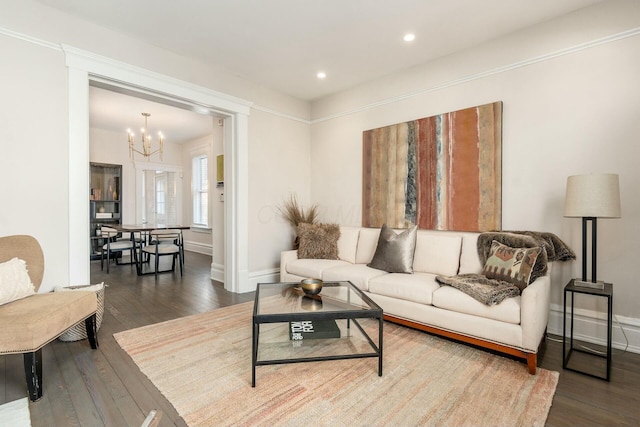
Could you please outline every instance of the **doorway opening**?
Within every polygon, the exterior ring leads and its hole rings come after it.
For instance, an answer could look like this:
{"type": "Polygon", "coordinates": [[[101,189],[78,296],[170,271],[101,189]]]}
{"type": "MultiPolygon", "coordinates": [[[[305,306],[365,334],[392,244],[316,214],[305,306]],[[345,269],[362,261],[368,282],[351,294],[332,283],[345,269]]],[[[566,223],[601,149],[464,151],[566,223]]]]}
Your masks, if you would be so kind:
{"type": "Polygon", "coordinates": [[[160,100],[171,105],[179,105],[200,113],[222,117],[224,122],[224,156],[227,161],[225,169],[224,284],[226,289],[233,292],[246,292],[252,290],[248,278],[248,202],[247,197],[248,155],[248,119],[251,103],[176,79],[63,45],[68,69],[69,129],[69,244],[70,249],[69,260],[70,282],[85,283],[89,282],[89,229],[88,225],[89,210],[86,201],[86,190],[88,186],[89,146],[88,102],[89,98],[89,85],[103,85],[112,89],[131,93],[137,96],[160,100]],[[77,260],[86,260],[85,264],[77,260]]]}

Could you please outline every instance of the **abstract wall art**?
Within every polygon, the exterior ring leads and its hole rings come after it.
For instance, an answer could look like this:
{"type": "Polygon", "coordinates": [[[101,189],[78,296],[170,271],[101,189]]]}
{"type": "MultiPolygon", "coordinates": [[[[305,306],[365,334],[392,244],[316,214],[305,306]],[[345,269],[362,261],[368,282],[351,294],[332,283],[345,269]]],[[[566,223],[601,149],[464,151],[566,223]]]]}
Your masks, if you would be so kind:
{"type": "Polygon", "coordinates": [[[363,227],[381,227],[384,223],[395,228],[405,228],[415,223],[421,229],[468,231],[485,231],[501,229],[501,161],[502,101],[487,104],[371,130],[363,131],[363,227]]]}

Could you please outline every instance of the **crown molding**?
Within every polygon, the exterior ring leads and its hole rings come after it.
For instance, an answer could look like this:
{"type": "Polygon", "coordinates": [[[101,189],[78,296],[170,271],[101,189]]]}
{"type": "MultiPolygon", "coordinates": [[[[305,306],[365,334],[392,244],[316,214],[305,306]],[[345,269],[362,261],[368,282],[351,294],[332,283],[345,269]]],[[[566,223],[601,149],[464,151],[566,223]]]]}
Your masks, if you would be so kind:
{"type": "Polygon", "coordinates": [[[59,51],[62,51],[61,45],[53,43],[34,37],[21,33],[1,27],[0,28],[0,34],[1,34],[24,41],[59,51]]]}
{"type": "MultiPolygon", "coordinates": [[[[509,64],[440,83],[436,85],[420,89],[348,110],[309,120],[255,104],[214,91],[210,93],[220,98],[228,98],[232,102],[237,102],[246,107],[250,108],[295,121],[310,125],[319,123],[373,109],[398,102],[427,93],[434,92],[466,83],[542,62],[588,49],[640,35],[640,26],[631,29],[582,43],[552,52],[509,64]]],[[[138,72],[150,73],[166,79],[172,78],[127,64],[121,63],[99,55],[64,45],[60,45],[7,29],[0,27],[0,33],[12,37],[69,54],[74,55],[79,58],[84,57],[117,65],[127,68],[134,73],[138,72]]],[[[176,79],[172,79],[173,82],[180,81],[176,79]]],[[[180,80],[184,85],[188,84],[180,80]]]]}

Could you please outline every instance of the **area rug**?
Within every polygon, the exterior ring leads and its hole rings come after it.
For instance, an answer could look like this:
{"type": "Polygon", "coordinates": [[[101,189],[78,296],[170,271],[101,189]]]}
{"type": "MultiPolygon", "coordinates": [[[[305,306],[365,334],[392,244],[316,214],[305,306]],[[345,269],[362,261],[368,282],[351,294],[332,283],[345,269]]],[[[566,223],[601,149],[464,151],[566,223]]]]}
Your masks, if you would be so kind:
{"type": "Polygon", "coordinates": [[[0,405],[0,427],[30,427],[31,423],[29,407],[29,401],[27,397],[0,405]]]}
{"type": "Polygon", "coordinates": [[[118,343],[175,408],[189,426],[303,426],[544,426],[560,374],[539,368],[536,375],[529,375],[524,363],[387,322],[384,326],[383,377],[377,376],[377,359],[359,359],[262,366],[257,367],[255,388],[251,388],[251,316],[254,303],[250,302],[114,334],[118,343]]]}

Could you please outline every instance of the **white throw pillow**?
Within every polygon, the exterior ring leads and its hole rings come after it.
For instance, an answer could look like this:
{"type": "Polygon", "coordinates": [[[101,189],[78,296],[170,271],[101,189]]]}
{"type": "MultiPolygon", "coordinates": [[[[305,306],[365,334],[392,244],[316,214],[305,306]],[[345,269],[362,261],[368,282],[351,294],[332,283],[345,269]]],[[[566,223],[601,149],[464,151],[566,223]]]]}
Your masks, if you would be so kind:
{"type": "Polygon", "coordinates": [[[0,305],[5,304],[35,294],[35,289],[27,270],[25,261],[18,258],[14,258],[6,262],[0,264],[0,305]]]}

